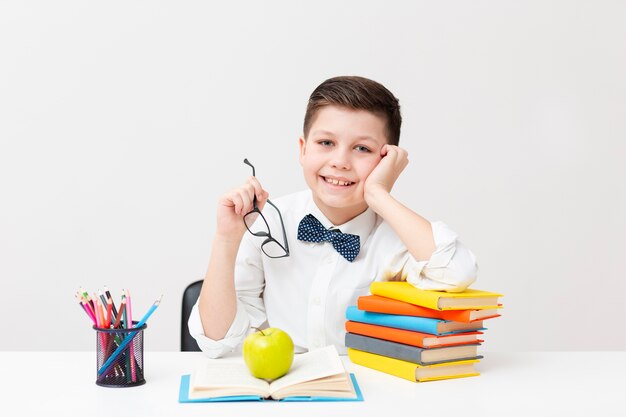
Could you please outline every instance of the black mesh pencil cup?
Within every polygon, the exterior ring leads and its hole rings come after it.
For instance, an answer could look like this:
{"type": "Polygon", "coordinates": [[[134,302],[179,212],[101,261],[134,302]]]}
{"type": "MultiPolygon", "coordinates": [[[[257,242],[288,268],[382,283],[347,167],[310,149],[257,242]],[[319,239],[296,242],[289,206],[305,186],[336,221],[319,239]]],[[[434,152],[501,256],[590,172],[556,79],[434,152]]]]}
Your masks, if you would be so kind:
{"type": "Polygon", "coordinates": [[[144,325],[138,328],[124,329],[108,329],[93,327],[96,331],[97,357],[97,385],[107,387],[130,387],[145,384],[143,354],[144,356],[143,341],[143,332],[148,325],[144,325]]]}

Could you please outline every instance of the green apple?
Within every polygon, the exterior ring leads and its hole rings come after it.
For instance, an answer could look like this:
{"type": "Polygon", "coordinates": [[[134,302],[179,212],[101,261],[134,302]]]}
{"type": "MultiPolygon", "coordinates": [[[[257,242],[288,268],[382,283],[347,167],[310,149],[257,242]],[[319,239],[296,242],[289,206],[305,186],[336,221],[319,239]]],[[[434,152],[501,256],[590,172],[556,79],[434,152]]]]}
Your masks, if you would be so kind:
{"type": "Polygon", "coordinates": [[[290,336],[282,330],[277,328],[269,328],[264,330],[260,330],[247,336],[244,341],[243,346],[243,355],[245,363],[253,376],[268,380],[274,380],[286,374],[289,370],[292,364],[294,356],[294,345],[290,336]]]}

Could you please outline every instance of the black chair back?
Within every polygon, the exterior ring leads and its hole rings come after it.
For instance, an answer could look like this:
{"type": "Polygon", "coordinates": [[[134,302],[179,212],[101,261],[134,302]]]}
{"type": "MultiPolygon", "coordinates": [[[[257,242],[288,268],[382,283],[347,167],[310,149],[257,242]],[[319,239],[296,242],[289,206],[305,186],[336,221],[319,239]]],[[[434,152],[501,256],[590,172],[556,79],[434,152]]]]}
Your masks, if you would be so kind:
{"type": "Polygon", "coordinates": [[[188,322],[190,315],[192,309],[199,297],[203,281],[202,279],[187,286],[183,293],[182,308],[181,335],[181,351],[201,351],[195,339],[190,335],[188,327],[188,322]]]}

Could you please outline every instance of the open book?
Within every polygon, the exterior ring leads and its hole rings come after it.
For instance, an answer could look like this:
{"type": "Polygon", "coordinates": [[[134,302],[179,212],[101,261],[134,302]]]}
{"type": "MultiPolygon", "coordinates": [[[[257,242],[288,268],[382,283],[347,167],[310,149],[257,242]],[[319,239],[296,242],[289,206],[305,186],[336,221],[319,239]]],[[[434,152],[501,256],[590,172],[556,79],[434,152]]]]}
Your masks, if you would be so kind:
{"type": "Polygon", "coordinates": [[[354,375],[348,375],[334,345],[295,356],[292,366],[286,375],[269,383],[251,375],[244,362],[242,357],[218,359],[207,359],[202,366],[189,375],[182,375],[179,402],[244,401],[271,399],[287,401],[359,401],[363,400],[354,375]]]}

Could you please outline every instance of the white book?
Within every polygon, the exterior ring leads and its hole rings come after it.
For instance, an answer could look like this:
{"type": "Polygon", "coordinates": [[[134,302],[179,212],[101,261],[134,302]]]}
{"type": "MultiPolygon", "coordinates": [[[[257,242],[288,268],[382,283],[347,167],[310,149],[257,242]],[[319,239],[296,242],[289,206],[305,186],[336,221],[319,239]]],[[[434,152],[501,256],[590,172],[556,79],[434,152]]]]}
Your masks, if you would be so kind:
{"type": "Polygon", "coordinates": [[[287,374],[282,377],[270,382],[252,376],[242,357],[217,359],[208,359],[190,375],[187,400],[194,401],[208,400],[214,398],[242,396],[256,396],[263,398],[279,400],[290,397],[320,397],[357,400],[359,398],[351,377],[346,371],[335,347],[331,346],[296,355],[291,368],[287,374]]]}

